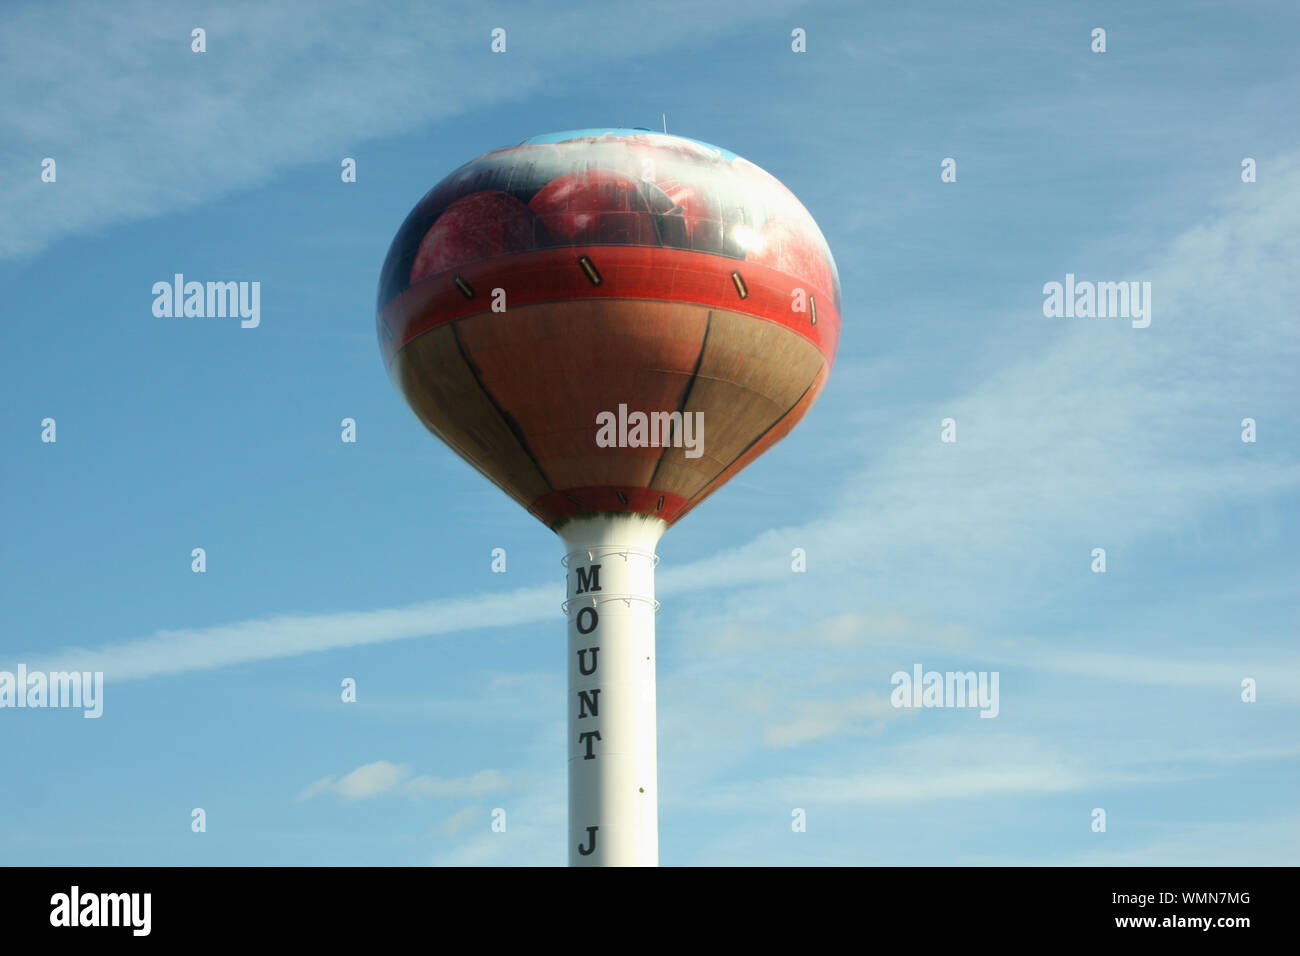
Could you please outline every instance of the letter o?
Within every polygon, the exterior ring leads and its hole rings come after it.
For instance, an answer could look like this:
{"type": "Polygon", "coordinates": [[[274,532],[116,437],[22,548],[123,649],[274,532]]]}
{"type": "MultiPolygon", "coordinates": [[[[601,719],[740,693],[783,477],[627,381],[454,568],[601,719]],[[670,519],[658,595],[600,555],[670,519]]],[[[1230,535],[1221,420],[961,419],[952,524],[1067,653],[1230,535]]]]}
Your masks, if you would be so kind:
{"type": "Polygon", "coordinates": [[[576,620],[577,628],[580,633],[585,635],[594,631],[598,623],[598,613],[594,607],[583,607],[578,613],[576,620]],[[590,614],[590,625],[584,628],[583,623],[583,614],[590,614]]]}

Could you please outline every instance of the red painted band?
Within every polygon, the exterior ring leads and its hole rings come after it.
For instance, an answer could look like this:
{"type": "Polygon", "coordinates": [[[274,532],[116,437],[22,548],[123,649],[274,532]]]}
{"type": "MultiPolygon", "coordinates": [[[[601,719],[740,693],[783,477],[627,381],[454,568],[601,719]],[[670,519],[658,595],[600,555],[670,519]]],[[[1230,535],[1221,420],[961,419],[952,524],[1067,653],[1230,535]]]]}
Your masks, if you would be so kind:
{"type": "Polygon", "coordinates": [[[388,303],[378,317],[380,343],[386,366],[407,342],[426,331],[463,317],[490,312],[494,287],[505,290],[506,307],[588,299],[637,299],[684,303],[745,314],[779,323],[805,337],[833,364],[841,324],[831,289],[816,289],[808,282],[762,264],[692,251],[640,246],[585,245],[506,255],[473,262],[419,281],[388,303]],[[811,311],[797,312],[792,309],[796,287],[814,294],[817,322],[813,324],[811,311]],[[601,283],[596,287],[578,262],[585,254],[600,275],[601,283]],[[749,296],[741,298],[731,273],[741,274],[749,296]],[[459,275],[473,291],[473,298],[466,298],[454,279],[459,275]]]}

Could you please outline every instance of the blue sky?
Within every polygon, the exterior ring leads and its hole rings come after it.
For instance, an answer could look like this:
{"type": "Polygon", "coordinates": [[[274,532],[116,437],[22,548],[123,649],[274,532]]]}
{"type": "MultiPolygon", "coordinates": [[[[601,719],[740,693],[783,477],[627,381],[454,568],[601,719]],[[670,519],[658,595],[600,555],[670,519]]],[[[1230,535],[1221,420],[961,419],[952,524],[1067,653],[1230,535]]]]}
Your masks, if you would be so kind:
{"type": "Polygon", "coordinates": [[[1300,653],[1296,648],[1300,187],[1295,7],[1287,4],[933,4],[917,10],[830,3],[346,4],[311,18],[268,4],[6,4],[0,12],[1,417],[0,666],[105,671],[104,714],[0,708],[0,864],[563,864],[565,857],[563,583],[558,539],[423,431],[385,378],[372,326],[376,280],[392,234],[421,194],[465,160],[537,133],[601,125],[659,127],[732,149],[783,180],[817,219],[838,261],[845,310],[838,362],[822,398],[795,431],[663,538],[658,588],[661,861],[665,864],[1289,864],[1300,858],[1300,653]],[[193,279],[261,282],[261,324],[153,316],[151,286],[180,272],[193,279]],[[1152,282],[1153,321],[1044,318],[1042,286],[1069,273],[1088,280],[1152,282]],[[891,673],[924,668],[1000,673],[1000,713],[890,707],[891,673]],[[488,51],[492,28],[507,29],[507,53],[488,51]],[[340,182],[341,158],[357,159],[357,183],[340,182]],[[342,418],[357,420],[357,444],[339,441],[342,418]],[[1090,52],[1092,28],[1107,29],[1107,53],[1090,52]],[[207,30],[207,53],[189,51],[193,27],[207,30]],[[190,572],[193,547],[206,548],[208,572],[190,572]],[[808,572],[791,573],[791,549],[806,549],[808,572]],[[944,157],[957,159],[957,182],[939,181],[944,157]],[[790,52],[793,28],[807,30],[807,53],[790,52]],[[57,160],[57,182],[41,183],[42,158],[57,160]],[[1256,159],[1258,182],[1241,182],[1242,158],[1256,159]],[[1107,549],[1107,573],[1090,571],[1095,547],[1107,549]],[[340,702],[345,677],[357,680],[357,703],[340,702]],[[957,420],[958,442],[939,441],[946,417],[957,420]],[[1244,417],[1257,420],[1258,441],[1240,441],[1244,417]],[[507,549],[507,573],[490,572],[496,547],[507,549]],[[45,417],[57,420],[57,443],[40,441],[45,417]],[[194,807],[206,810],[207,832],[190,832],[194,807]],[[791,832],[792,809],[807,811],[807,832],[791,832]],[[1242,679],[1257,681],[1257,702],[1241,701],[1242,679]],[[1106,833],[1091,830],[1093,808],[1107,810],[1106,833]]]}

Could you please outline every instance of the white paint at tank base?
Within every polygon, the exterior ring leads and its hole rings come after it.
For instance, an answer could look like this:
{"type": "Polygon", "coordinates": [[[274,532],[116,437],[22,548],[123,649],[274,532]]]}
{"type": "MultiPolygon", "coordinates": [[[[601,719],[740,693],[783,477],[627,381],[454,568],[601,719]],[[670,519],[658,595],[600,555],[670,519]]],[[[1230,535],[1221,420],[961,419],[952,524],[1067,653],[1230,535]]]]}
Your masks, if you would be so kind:
{"type": "Polygon", "coordinates": [[[668,525],[660,519],[636,514],[612,513],[570,520],[558,531],[565,545],[568,696],[569,864],[575,866],[658,866],[656,681],[654,571],[657,560],[653,550],[668,525]]]}

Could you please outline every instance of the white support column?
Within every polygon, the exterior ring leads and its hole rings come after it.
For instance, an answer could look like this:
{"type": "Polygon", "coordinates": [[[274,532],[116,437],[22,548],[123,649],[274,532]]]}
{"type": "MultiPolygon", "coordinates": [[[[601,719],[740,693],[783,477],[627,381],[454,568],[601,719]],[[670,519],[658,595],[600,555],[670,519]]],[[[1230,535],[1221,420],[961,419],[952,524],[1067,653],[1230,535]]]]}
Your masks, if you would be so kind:
{"type": "Polygon", "coordinates": [[[571,520],[558,531],[566,547],[567,621],[569,812],[569,864],[575,866],[658,866],[657,803],[657,761],[654,569],[658,559],[653,550],[667,526],[661,519],[636,514],[615,513],[571,520]]]}

